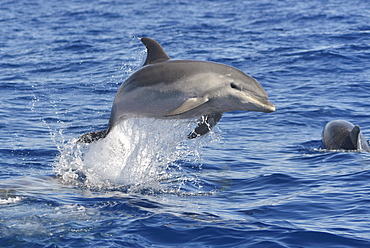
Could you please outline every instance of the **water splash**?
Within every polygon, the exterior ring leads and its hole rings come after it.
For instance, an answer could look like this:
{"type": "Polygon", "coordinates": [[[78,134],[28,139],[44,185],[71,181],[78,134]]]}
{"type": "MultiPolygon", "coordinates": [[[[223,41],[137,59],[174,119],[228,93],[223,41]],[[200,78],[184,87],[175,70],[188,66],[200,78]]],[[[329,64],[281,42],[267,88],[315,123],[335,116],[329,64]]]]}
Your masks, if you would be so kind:
{"type": "Polygon", "coordinates": [[[14,197],[1,198],[0,196],[0,205],[11,204],[15,204],[20,202],[21,200],[22,202],[23,197],[18,196],[14,196],[14,197]]]}
{"type": "Polygon", "coordinates": [[[169,186],[174,190],[181,190],[186,182],[191,182],[196,186],[197,176],[190,174],[184,167],[185,163],[200,168],[201,148],[212,140],[212,136],[188,140],[186,135],[194,128],[194,120],[161,120],[145,118],[127,119],[112,130],[106,138],[90,144],[82,144],[76,143],[77,138],[70,141],[60,150],[59,159],[54,166],[56,172],[64,182],[94,189],[109,189],[122,187],[131,192],[146,189],[164,190],[163,185],[169,186]]]}

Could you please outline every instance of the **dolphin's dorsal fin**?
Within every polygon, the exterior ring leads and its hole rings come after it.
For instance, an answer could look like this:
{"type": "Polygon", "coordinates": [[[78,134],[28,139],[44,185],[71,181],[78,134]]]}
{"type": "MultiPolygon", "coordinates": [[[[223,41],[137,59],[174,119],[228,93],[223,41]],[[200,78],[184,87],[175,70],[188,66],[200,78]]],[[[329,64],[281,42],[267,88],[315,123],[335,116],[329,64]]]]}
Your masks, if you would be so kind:
{"type": "Polygon", "coordinates": [[[358,148],[358,142],[360,131],[360,127],[357,125],[355,125],[352,130],[348,133],[347,137],[345,138],[340,146],[340,148],[347,150],[357,150],[358,148]]]}
{"type": "Polygon", "coordinates": [[[160,44],[156,41],[152,39],[148,38],[141,38],[142,43],[146,46],[147,50],[147,57],[145,63],[144,62],[143,66],[150,64],[153,64],[163,62],[169,60],[170,58],[166,53],[160,44]]]}
{"type": "Polygon", "coordinates": [[[187,112],[209,101],[209,98],[207,97],[193,97],[195,98],[190,98],[188,99],[177,108],[174,110],[164,115],[164,117],[179,115],[183,113],[187,112]]]}
{"type": "Polygon", "coordinates": [[[360,131],[360,127],[357,125],[355,125],[355,126],[352,130],[349,135],[350,135],[351,140],[353,144],[356,148],[357,150],[358,148],[358,142],[360,131]]]}

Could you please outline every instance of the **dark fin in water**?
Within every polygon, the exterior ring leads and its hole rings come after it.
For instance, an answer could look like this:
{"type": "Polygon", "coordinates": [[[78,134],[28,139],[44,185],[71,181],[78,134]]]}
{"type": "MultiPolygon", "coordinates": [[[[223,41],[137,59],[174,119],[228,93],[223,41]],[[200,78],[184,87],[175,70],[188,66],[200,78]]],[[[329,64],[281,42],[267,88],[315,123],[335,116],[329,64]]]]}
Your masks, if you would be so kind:
{"type": "Polygon", "coordinates": [[[216,125],[221,118],[222,117],[222,113],[213,113],[202,117],[198,122],[198,124],[194,131],[192,131],[189,135],[188,133],[188,138],[191,139],[198,137],[207,133],[216,125]]]}
{"type": "Polygon", "coordinates": [[[350,134],[350,135],[352,142],[356,148],[356,151],[359,147],[358,146],[358,140],[360,135],[361,129],[360,131],[360,126],[356,125],[355,126],[352,130],[350,134]]]}
{"type": "Polygon", "coordinates": [[[101,130],[103,131],[98,131],[87,133],[81,136],[80,137],[77,142],[80,143],[91,143],[100,139],[105,138],[108,133],[108,131],[106,130],[101,130]]]}
{"type": "Polygon", "coordinates": [[[341,145],[340,148],[342,148],[348,150],[357,150],[358,148],[358,140],[360,132],[361,131],[359,126],[357,125],[355,125],[355,126],[352,130],[348,135],[344,141],[341,145]]]}
{"type": "Polygon", "coordinates": [[[166,53],[160,44],[154,40],[149,38],[142,38],[141,40],[144,45],[146,46],[147,50],[147,57],[145,62],[143,66],[150,64],[153,64],[163,62],[169,60],[170,58],[166,53]]]}

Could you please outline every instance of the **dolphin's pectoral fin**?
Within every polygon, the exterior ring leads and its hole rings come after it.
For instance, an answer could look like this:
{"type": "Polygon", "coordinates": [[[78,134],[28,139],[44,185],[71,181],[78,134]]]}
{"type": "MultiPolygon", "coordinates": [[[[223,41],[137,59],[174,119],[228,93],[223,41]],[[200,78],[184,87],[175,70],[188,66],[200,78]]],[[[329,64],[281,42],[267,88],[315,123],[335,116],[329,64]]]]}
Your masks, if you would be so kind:
{"type": "Polygon", "coordinates": [[[166,117],[178,115],[189,111],[209,101],[208,97],[197,97],[193,98],[190,98],[188,99],[179,107],[169,113],[165,114],[164,117],[166,117]]]}
{"type": "Polygon", "coordinates": [[[108,130],[101,130],[103,131],[99,131],[87,133],[79,137],[80,138],[76,141],[79,143],[91,143],[100,139],[105,138],[108,133],[108,130]]]}
{"type": "Polygon", "coordinates": [[[216,125],[221,118],[222,117],[222,113],[213,113],[202,117],[198,122],[198,124],[196,128],[192,132],[188,134],[188,138],[191,139],[198,137],[207,133],[216,125]]]}
{"type": "Polygon", "coordinates": [[[348,135],[341,145],[340,147],[347,150],[357,150],[358,148],[358,142],[360,131],[361,131],[359,126],[357,125],[355,125],[351,132],[348,135]]]}

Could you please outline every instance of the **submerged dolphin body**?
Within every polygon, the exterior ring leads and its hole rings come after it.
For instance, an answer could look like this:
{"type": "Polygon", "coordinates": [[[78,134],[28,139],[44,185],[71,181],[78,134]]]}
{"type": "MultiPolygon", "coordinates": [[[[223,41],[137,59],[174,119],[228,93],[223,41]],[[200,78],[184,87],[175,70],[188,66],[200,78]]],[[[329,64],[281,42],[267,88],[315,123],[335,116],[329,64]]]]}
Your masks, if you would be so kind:
{"type": "Polygon", "coordinates": [[[103,138],[118,124],[123,120],[136,117],[161,118],[159,119],[176,118],[184,119],[188,118],[201,117],[195,130],[187,136],[191,138],[195,138],[208,132],[220,119],[223,113],[236,110],[268,112],[275,112],[275,106],[268,100],[268,96],[263,88],[256,80],[237,69],[226,65],[210,62],[186,60],[171,60],[159,43],[149,38],[141,38],[142,43],[147,47],[147,57],[143,67],[132,74],[119,88],[115,97],[107,130],[89,133],[81,136],[79,141],[88,143],[103,138]]]}
{"type": "Polygon", "coordinates": [[[362,150],[370,152],[369,146],[365,138],[361,132],[360,127],[349,122],[344,120],[334,120],[327,123],[323,131],[322,136],[323,145],[325,149],[332,150],[337,150],[341,149],[348,150],[362,150]]]}

